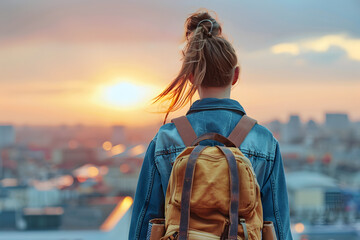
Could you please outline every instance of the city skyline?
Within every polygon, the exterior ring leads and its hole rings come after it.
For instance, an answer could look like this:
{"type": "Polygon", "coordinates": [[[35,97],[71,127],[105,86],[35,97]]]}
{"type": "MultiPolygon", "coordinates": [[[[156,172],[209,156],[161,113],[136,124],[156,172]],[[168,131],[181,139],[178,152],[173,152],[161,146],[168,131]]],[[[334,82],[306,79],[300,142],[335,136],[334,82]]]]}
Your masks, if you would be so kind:
{"type": "MultiPolygon", "coordinates": [[[[22,124],[18,124],[10,122],[0,122],[0,126],[12,126],[17,128],[28,127],[40,128],[63,127],[88,127],[101,128],[124,127],[130,129],[136,130],[143,128],[150,128],[159,127],[163,124],[161,117],[158,122],[152,123],[147,124],[139,126],[135,126],[126,124],[116,124],[118,123],[108,125],[106,124],[100,125],[102,124],[90,124],[78,122],[68,124],[63,122],[56,124],[26,124],[28,123],[22,124]]],[[[330,111],[328,112],[321,112],[322,116],[319,120],[311,116],[304,118],[302,114],[296,113],[291,113],[287,114],[284,118],[280,119],[281,118],[274,118],[264,122],[258,122],[265,125],[270,124],[273,122],[279,122],[282,124],[287,124],[290,120],[292,116],[298,116],[301,124],[306,124],[309,122],[313,122],[322,125],[326,125],[327,117],[329,115],[344,115],[348,120],[350,124],[360,124],[360,119],[353,119],[350,113],[342,111],[330,111]]],[[[179,110],[183,112],[185,110],[179,110]]]]}

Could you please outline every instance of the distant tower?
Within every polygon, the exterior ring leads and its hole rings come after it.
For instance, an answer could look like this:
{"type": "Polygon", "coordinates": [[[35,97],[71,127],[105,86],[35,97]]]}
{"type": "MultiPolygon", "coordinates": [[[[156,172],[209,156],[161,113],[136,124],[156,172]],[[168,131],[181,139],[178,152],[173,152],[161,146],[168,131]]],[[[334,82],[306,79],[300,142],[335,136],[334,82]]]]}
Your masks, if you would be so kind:
{"type": "Polygon", "coordinates": [[[126,141],[125,131],[125,127],[121,125],[116,125],[112,127],[112,137],[111,141],[113,145],[122,144],[124,144],[126,141]]]}
{"type": "Polygon", "coordinates": [[[5,146],[10,145],[15,143],[15,131],[13,126],[11,125],[0,125],[0,148],[5,147],[5,146]]]}
{"type": "MultiPolygon", "coordinates": [[[[319,134],[320,133],[320,129],[318,125],[314,120],[310,119],[305,125],[305,130],[304,143],[309,146],[312,146],[314,143],[316,138],[319,134]]],[[[314,162],[314,158],[313,156],[309,156],[307,160],[309,163],[313,163],[314,162]]]]}
{"type": "Polygon", "coordinates": [[[306,130],[308,134],[316,134],[319,129],[318,125],[317,124],[314,120],[310,119],[306,124],[306,130]]]}
{"type": "Polygon", "coordinates": [[[300,143],[303,139],[303,128],[300,119],[299,115],[290,115],[289,121],[288,122],[285,128],[284,136],[284,140],[287,142],[294,143],[300,143]]]}
{"type": "Polygon", "coordinates": [[[343,129],[348,127],[350,122],[349,121],[348,115],[344,113],[326,113],[326,116],[325,125],[327,128],[336,129],[343,129]]]}

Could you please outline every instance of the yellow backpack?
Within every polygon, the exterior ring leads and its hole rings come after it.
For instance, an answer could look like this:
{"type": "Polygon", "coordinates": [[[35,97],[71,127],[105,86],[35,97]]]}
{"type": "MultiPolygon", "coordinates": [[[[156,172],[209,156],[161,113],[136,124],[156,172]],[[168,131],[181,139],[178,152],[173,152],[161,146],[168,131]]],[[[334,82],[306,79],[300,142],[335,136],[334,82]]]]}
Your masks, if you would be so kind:
{"type": "MultiPolygon", "coordinates": [[[[262,239],[263,219],[262,207],[259,187],[250,160],[242,154],[238,148],[257,121],[244,115],[228,138],[216,133],[208,133],[197,137],[189,122],[185,116],[172,120],[187,147],[175,160],[169,180],[165,202],[165,226],[160,234],[162,240],[171,240],[175,239],[182,240],[199,240],[212,239],[216,240],[231,239],[258,240],[262,239]],[[203,146],[198,144],[202,141],[207,139],[216,140],[226,146],[203,146]]],[[[158,224],[160,220],[150,221],[149,231],[153,236],[156,228],[150,226],[158,224]]],[[[272,227],[271,236],[276,238],[272,227]]],[[[160,238],[149,237],[150,240],[160,238]]]]}

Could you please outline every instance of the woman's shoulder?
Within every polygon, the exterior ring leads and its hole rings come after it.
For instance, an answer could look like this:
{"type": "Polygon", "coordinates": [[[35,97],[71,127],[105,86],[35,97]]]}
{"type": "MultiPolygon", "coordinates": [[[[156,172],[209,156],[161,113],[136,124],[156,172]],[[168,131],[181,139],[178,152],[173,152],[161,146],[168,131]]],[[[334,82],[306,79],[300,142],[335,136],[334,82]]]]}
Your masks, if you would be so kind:
{"type": "Polygon", "coordinates": [[[160,154],[175,152],[182,151],[185,147],[185,146],[174,124],[172,123],[167,123],[159,128],[158,132],[153,140],[155,143],[155,154],[159,155],[160,154]]]}
{"type": "Polygon", "coordinates": [[[257,123],[249,133],[248,135],[241,146],[241,151],[246,152],[251,155],[256,155],[267,159],[268,160],[272,160],[275,158],[275,154],[276,146],[278,142],[276,138],[275,138],[270,130],[269,130],[264,126],[258,123],[257,123]]]}
{"type": "Polygon", "coordinates": [[[260,137],[271,141],[277,141],[275,137],[273,135],[271,131],[263,125],[259,123],[257,123],[253,128],[253,133],[257,134],[259,138],[260,137]]]}

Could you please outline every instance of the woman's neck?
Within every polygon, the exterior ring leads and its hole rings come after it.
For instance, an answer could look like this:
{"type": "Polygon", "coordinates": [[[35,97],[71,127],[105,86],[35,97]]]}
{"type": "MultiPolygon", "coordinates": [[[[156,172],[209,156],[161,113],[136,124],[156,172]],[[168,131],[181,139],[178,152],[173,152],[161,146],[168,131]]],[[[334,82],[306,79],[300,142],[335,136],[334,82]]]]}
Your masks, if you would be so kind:
{"type": "Polygon", "coordinates": [[[200,99],[207,98],[230,98],[231,86],[227,87],[222,87],[224,88],[218,87],[206,87],[208,88],[200,87],[198,90],[198,94],[199,92],[200,99]]]}

